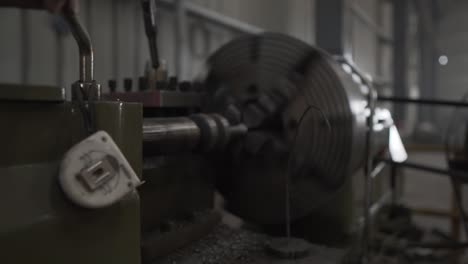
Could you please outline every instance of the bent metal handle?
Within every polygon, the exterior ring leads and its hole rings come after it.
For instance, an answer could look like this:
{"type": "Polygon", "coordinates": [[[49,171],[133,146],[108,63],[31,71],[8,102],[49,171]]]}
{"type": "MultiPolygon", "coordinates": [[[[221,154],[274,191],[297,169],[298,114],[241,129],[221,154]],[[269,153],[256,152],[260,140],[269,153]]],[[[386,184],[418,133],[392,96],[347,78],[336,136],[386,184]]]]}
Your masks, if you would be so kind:
{"type": "Polygon", "coordinates": [[[159,63],[159,56],[157,42],[157,36],[158,30],[156,20],[156,2],[153,0],[142,0],[143,19],[144,23],[145,30],[148,40],[151,59],[153,68],[156,69],[160,66],[159,63]]]}
{"type": "MultiPolygon", "coordinates": [[[[92,83],[94,79],[94,60],[93,47],[88,33],[79,20],[77,15],[78,5],[78,1],[70,1],[63,8],[63,15],[68,24],[79,49],[79,59],[80,63],[79,68],[79,83],[92,83]]],[[[4,0],[0,2],[0,7],[15,7],[25,9],[45,9],[46,7],[43,1],[27,0],[4,0]]]]}
{"type": "Polygon", "coordinates": [[[88,33],[82,25],[79,20],[76,13],[72,12],[65,12],[64,17],[68,23],[73,36],[77,44],[79,49],[80,65],[79,67],[80,71],[80,76],[79,78],[80,82],[92,82],[94,79],[94,53],[92,44],[88,33]]]}

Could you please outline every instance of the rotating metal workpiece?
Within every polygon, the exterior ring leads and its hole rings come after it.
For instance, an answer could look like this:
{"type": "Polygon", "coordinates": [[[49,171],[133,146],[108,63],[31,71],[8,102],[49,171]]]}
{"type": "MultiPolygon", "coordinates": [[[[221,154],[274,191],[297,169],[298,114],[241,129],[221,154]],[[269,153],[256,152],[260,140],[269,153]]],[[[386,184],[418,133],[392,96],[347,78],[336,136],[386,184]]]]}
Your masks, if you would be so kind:
{"type": "Polygon", "coordinates": [[[143,128],[143,152],[145,156],[151,156],[165,154],[178,154],[186,152],[198,151],[203,152],[224,150],[231,141],[244,136],[247,132],[247,127],[241,123],[232,123],[226,118],[219,114],[196,114],[186,117],[162,118],[148,118],[144,119],[143,128]]]}
{"type": "Polygon", "coordinates": [[[290,199],[289,217],[293,220],[307,215],[334,195],[358,167],[363,164],[366,130],[366,118],[367,96],[364,89],[329,56],[322,51],[296,39],[280,34],[267,33],[259,35],[249,35],[233,41],[224,46],[209,59],[208,64],[210,69],[205,81],[206,95],[203,108],[204,112],[224,112],[227,106],[235,106],[240,110],[241,122],[248,126],[249,132],[240,143],[230,148],[230,155],[224,159],[222,172],[218,180],[218,186],[226,199],[229,210],[247,220],[260,224],[280,224],[286,221],[286,186],[289,185],[290,199]]]}

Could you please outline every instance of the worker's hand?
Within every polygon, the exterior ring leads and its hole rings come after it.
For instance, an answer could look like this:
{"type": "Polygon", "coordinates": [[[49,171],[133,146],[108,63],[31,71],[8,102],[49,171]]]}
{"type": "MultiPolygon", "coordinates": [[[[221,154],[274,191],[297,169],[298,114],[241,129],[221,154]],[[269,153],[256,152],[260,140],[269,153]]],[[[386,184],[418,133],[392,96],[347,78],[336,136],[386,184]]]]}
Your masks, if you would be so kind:
{"type": "Polygon", "coordinates": [[[47,9],[52,13],[69,12],[78,13],[78,0],[0,0],[0,6],[11,7],[27,8],[36,9],[47,9]]]}

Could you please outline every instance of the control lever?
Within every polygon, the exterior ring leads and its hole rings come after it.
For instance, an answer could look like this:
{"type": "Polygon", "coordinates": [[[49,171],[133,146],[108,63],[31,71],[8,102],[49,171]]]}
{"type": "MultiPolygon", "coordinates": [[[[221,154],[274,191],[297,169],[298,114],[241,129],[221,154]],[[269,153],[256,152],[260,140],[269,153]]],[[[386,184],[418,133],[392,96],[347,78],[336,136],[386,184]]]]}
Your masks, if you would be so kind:
{"type": "Polygon", "coordinates": [[[145,29],[148,40],[151,59],[153,68],[156,69],[160,66],[158,49],[157,44],[157,32],[158,30],[155,17],[156,11],[156,0],[142,0],[142,5],[144,24],[145,29]]]}
{"type": "Polygon", "coordinates": [[[64,12],[64,17],[70,27],[70,29],[79,49],[79,80],[73,84],[73,98],[79,101],[81,100],[90,101],[99,100],[101,95],[101,87],[94,79],[94,50],[88,33],[79,21],[76,14],[72,12],[64,12]]]}
{"type": "MultiPolygon", "coordinates": [[[[79,49],[79,80],[72,84],[72,100],[77,101],[80,109],[83,115],[83,119],[87,130],[90,134],[95,131],[94,122],[94,118],[91,104],[87,104],[85,103],[101,99],[101,86],[94,79],[94,60],[93,47],[88,33],[78,19],[76,11],[78,9],[77,5],[77,1],[70,1],[68,6],[63,7],[63,16],[68,24],[79,49]]],[[[25,2],[17,1],[0,1],[0,7],[5,6],[10,6],[28,9],[40,8],[39,9],[44,8],[44,3],[35,3],[43,1],[29,1],[25,2]]]]}
{"type": "Polygon", "coordinates": [[[94,79],[94,50],[88,33],[79,20],[75,12],[65,12],[63,15],[68,24],[79,49],[79,80],[72,84],[72,100],[77,102],[80,110],[82,114],[86,130],[90,134],[96,131],[94,121],[94,112],[93,105],[89,103],[100,100],[101,96],[101,86],[94,79]]]}
{"type": "Polygon", "coordinates": [[[64,17],[68,23],[73,36],[77,44],[79,49],[80,65],[80,75],[79,81],[84,82],[90,82],[93,80],[94,68],[94,53],[91,41],[88,33],[81,24],[78,19],[76,14],[71,12],[64,13],[64,17]]]}

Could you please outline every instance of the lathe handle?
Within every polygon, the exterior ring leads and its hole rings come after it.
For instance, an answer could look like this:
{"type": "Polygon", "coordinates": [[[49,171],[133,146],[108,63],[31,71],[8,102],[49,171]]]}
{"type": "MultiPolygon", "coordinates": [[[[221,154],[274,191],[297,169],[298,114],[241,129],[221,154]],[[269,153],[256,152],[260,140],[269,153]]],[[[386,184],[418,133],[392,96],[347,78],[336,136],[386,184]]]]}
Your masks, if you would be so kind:
{"type": "Polygon", "coordinates": [[[151,59],[153,68],[156,69],[160,66],[159,60],[159,56],[157,44],[157,32],[158,30],[156,20],[156,2],[153,0],[142,0],[142,7],[144,24],[145,30],[148,40],[151,59]]]}
{"type": "Polygon", "coordinates": [[[80,82],[92,82],[94,79],[94,52],[90,37],[87,31],[84,27],[80,22],[76,13],[74,12],[64,12],[63,16],[64,16],[70,27],[70,29],[79,49],[80,63],[80,67],[79,78],[80,82]]]}
{"type": "Polygon", "coordinates": [[[88,98],[99,99],[100,95],[100,91],[91,91],[92,88],[100,87],[93,82],[94,78],[94,56],[93,47],[89,35],[87,31],[80,22],[78,18],[78,0],[73,0],[63,1],[64,6],[60,7],[57,3],[45,0],[41,1],[37,0],[0,0],[0,7],[15,7],[25,9],[47,9],[52,12],[56,11],[60,11],[68,24],[79,49],[79,79],[78,83],[82,84],[84,93],[83,97],[87,99],[88,98]],[[61,10],[54,10],[54,7],[61,10]]]}

